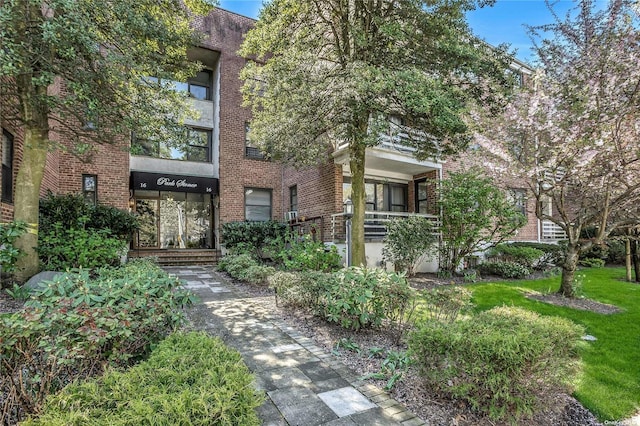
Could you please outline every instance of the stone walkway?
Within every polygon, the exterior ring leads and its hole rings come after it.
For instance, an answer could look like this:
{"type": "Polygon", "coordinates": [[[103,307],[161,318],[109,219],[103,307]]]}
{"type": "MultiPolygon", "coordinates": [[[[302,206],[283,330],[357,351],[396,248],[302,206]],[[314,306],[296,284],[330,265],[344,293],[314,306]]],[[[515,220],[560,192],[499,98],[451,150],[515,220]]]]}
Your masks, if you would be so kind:
{"type": "Polygon", "coordinates": [[[189,316],[195,328],[222,338],[227,345],[239,351],[244,361],[256,377],[256,387],[266,393],[266,401],[257,411],[264,425],[329,426],[364,425],[394,425],[413,426],[426,424],[385,392],[374,386],[361,381],[338,359],[315,345],[312,340],[299,334],[296,330],[270,315],[259,297],[253,297],[243,294],[215,270],[207,267],[166,267],[167,272],[176,275],[185,281],[187,287],[201,297],[201,302],[189,310],[189,316]]]}

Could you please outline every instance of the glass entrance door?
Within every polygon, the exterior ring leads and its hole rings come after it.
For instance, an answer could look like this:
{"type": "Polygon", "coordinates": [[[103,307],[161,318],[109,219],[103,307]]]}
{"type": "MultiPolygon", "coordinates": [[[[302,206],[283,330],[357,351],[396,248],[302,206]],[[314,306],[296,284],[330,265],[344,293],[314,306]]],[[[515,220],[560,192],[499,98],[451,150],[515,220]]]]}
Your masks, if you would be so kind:
{"type": "Polygon", "coordinates": [[[136,212],[138,216],[140,227],[136,241],[136,248],[157,249],[183,249],[214,248],[212,227],[213,219],[211,199],[210,194],[200,194],[158,191],[137,191],[134,195],[136,199],[136,212]]]}

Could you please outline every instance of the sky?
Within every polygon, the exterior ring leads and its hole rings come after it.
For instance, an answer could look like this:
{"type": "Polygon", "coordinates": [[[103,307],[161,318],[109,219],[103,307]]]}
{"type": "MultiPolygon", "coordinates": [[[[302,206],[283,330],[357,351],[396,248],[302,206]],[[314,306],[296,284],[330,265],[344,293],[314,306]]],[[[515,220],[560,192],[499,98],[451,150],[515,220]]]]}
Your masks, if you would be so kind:
{"type": "MultiPolygon", "coordinates": [[[[516,57],[525,62],[531,62],[534,58],[531,48],[532,44],[524,24],[535,26],[554,22],[552,16],[543,0],[497,0],[493,7],[487,7],[470,12],[467,16],[468,21],[475,34],[492,45],[507,43],[516,51],[516,57]]],[[[262,0],[220,0],[220,7],[249,17],[256,18],[262,5],[262,0]]],[[[576,3],[568,0],[560,0],[555,2],[554,10],[562,17],[576,3]]],[[[596,0],[600,4],[604,4],[605,0],[596,0]]]]}

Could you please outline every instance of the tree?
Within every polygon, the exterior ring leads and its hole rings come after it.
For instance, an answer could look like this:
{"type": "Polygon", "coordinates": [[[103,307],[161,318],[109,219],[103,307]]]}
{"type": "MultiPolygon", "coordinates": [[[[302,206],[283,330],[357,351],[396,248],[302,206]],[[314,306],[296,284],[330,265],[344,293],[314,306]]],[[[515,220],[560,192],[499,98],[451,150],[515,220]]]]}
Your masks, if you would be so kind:
{"type": "Polygon", "coordinates": [[[40,1],[28,0],[0,0],[0,77],[2,84],[0,95],[0,112],[5,120],[17,123],[24,129],[24,152],[16,180],[14,211],[15,219],[27,223],[28,231],[16,244],[27,254],[21,259],[20,276],[25,278],[38,271],[38,259],[34,249],[37,244],[39,194],[48,150],[65,149],[88,160],[96,143],[127,144],[126,137],[132,130],[140,135],[164,138],[179,132],[182,119],[181,97],[168,84],[144,77],[155,76],[166,80],[184,80],[197,71],[197,65],[188,61],[186,52],[199,38],[190,25],[190,13],[187,8],[202,13],[209,9],[204,0],[115,0],[106,2],[57,0],[40,1]],[[57,143],[50,139],[51,132],[57,133],[57,143]]]}
{"type": "Polygon", "coordinates": [[[516,230],[526,224],[526,219],[523,214],[519,212],[503,191],[497,187],[491,178],[484,177],[480,170],[471,170],[464,172],[451,172],[447,178],[443,179],[438,191],[438,204],[442,213],[440,229],[442,236],[440,263],[440,269],[449,271],[453,274],[459,268],[464,258],[479,250],[492,245],[496,245],[515,234],[516,230]]]}
{"type": "Polygon", "coordinates": [[[474,102],[491,109],[500,97],[493,87],[507,88],[512,80],[505,72],[508,63],[504,48],[492,48],[473,37],[464,19],[464,12],[476,6],[473,0],[448,1],[444,0],[274,0],[265,6],[254,29],[248,33],[241,49],[241,55],[252,59],[243,70],[245,104],[252,106],[251,141],[273,158],[301,168],[327,159],[327,154],[344,145],[348,149],[354,211],[352,233],[354,265],[364,265],[365,149],[379,144],[382,131],[390,132],[389,115],[401,116],[405,125],[391,127],[392,131],[409,133],[409,143],[415,147],[417,158],[422,159],[456,153],[468,143],[470,131],[464,117],[474,102]]]}
{"type": "Polygon", "coordinates": [[[514,97],[499,120],[489,122],[491,136],[480,136],[479,141],[494,160],[494,170],[509,178],[516,177],[527,184],[537,203],[536,214],[539,219],[553,222],[566,232],[567,243],[562,268],[560,293],[569,297],[574,295],[573,283],[579,255],[595,244],[601,244],[614,230],[638,224],[640,199],[640,76],[640,38],[638,30],[639,15],[632,2],[625,0],[612,0],[604,10],[596,11],[593,0],[581,0],[575,9],[562,20],[558,19],[553,24],[531,29],[533,38],[544,31],[553,36],[537,44],[536,48],[541,70],[533,78],[532,84],[514,97]],[[582,230],[593,226],[597,231],[592,238],[581,238],[582,230]]]}

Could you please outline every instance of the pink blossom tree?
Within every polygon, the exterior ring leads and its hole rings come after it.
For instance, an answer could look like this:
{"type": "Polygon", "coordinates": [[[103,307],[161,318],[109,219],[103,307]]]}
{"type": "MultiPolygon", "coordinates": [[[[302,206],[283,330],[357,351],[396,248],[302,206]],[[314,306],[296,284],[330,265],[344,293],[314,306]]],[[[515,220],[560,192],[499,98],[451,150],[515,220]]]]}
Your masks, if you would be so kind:
{"type": "Polygon", "coordinates": [[[490,122],[478,136],[479,143],[488,155],[497,174],[507,179],[517,179],[526,184],[536,202],[536,214],[539,219],[553,222],[566,232],[567,243],[563,262],[560,293],[568,297],[575,296],[574,279],[580,253],[603,241],[615,230],[640,223],[640,44],[638,5],[628,0],[611,0],[605,10],[596,10],[594,0],[583,0],[562,19],[557,15],[554,23],[529,29],[536,44],[539,69],[521,91],[514,96],[499,120],[490,122]],[[582,230],[596,228],[595,236],[589,239],[581,238],[582,230]]]}

